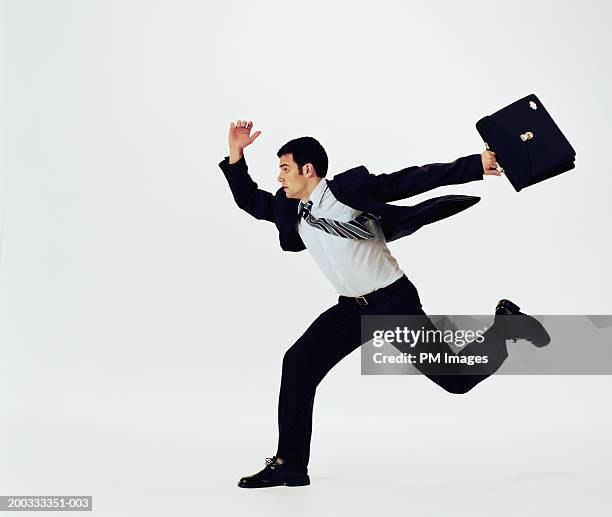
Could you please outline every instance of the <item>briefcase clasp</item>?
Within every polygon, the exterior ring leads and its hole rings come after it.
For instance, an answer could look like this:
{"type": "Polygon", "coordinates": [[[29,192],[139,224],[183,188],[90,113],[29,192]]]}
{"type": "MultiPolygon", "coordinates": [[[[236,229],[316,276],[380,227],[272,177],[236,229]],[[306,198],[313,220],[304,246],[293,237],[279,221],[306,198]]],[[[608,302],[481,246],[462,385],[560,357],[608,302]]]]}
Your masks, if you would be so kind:
{"type": "Polygon", "coordinates": [[[520,135],[521,140],[525,142],[526,141],[532,139],[534,136],[532,132],[529,131],[520,135]]]}

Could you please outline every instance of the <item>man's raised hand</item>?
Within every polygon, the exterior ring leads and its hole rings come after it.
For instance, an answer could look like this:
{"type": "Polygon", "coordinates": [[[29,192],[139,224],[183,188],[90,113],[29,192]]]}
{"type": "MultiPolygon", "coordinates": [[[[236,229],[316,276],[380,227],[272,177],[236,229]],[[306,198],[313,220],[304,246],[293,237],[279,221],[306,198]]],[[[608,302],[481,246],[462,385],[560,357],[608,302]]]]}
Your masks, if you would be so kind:
{"type": "Polygon", "coordinates": [[[234,163],[242,157],[243,149],[252,143],[261,133],[261,131],[256,131],[251,136],[251,130],[253,126],[253,121],[239,120],[235,123],[231,122],[229,130],[228,140],[230,151],[230,163],[234,163]]]}

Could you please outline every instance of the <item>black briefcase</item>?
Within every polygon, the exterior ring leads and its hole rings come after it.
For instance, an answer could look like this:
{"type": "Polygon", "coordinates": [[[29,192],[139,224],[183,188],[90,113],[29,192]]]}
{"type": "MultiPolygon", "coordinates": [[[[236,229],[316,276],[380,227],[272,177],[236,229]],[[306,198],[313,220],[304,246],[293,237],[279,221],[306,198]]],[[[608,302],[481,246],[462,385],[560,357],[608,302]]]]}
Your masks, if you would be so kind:
{"type": "Polygon", "coordinates": [[[531,94],[476,122],[476,128],[490,150],[494,152],[498,163],[516,191],[575,168],[575,151],[536,95],[531,94]]]}

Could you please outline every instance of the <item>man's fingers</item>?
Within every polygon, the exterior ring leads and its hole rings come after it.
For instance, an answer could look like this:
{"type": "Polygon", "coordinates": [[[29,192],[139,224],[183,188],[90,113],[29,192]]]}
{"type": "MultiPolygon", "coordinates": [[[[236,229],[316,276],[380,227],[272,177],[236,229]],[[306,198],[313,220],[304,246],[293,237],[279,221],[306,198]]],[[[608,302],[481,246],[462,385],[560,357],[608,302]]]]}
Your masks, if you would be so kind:
{"type": "MultiPolygon", "coordinates": [[[[253,120],[246,120],[238,119],[235,123],[230,121],[230,131],[234,130],[236,136],[245,135],[245,133],[248,137],[250,132],[253,127],[253,120]]],[[[261,136],[261,131],[256,131],[250,138],[251,142],[256,139],[260,134],[261,136]]]]}
{"type": "Polygon", "coordinates": [[[252,121],[243,120],[239,119],[239,121],[238,119],[234,125],[234,122],[231,123],[230,128],[237,128],[250,130],[251,129],[253,125],[252,121]]]}

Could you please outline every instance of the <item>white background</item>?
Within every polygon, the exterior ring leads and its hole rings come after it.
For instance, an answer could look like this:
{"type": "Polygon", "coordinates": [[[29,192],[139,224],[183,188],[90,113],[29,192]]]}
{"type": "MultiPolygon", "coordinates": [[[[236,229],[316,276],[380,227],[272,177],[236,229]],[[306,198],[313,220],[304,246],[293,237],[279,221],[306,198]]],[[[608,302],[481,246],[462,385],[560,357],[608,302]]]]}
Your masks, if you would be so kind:
{"type": "Polygon", "coordinates": [[[229,121],[248,118],[264,133],[246,152],[250,172],[261,188],[277,190],[278,148],[289,139],[311,134],[325,146],[330,158],[330,175],[364,163],[374,174],[432,162],[447,162],[485,148],[473,125],[480,118],[530,93],[536,93],[577,151],[575,170],[516,194],[506,178],[487,177],[484,181],[434,191],[480,195],[483,201],[467,211],[389,246],[419,291],[425,310],[432,314],[489,314],[500,297],[508,297],[533,314],[610,314],[610,149],[612,12],[609,2],[379,1],[375,2],[37,1],[2,1],[1,191],[2,235],[0,257],[0,494],[4,495],[92,494],[97,515],[370,515],[473,515],[604,515],[610,476],[610,377],[494,376],[463,396],[450,395],[423,377],[360,377],[358,352],[341,362],[320,385],[316,400],[309,487],[247,491],[235,487],[240,476],[258,471],[276,449],[276,408],[282,354],[323,310],[336,302],[336,295],[307,253],[282,253],[274,225],[254,220],[236,207],[218,164],[226,154],[229,121]]]}

